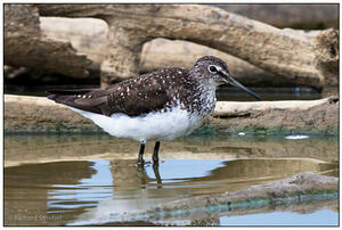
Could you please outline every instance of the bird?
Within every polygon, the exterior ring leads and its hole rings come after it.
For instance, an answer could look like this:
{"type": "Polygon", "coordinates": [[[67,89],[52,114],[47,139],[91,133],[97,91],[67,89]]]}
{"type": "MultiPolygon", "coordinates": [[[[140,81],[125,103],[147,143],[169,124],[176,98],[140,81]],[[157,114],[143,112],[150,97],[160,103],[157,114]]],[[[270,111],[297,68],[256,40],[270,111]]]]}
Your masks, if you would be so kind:
{"type": "Polygon", "coordinates": [[[110,85],[106,88],[69,90],[65,89],[57,89],[49,90],[48,98],[67,107],[92,121],[110,135],[119,138],[128,138],[140,142],[140,148],[138,154],[138,164],[144,164],[144,157],[145,145],[147,141],[155,141],[152,159],[154,164],[158,164],[159,160],[160,141],[170,141],[178,137],[190,135],[196,128],[200,127],[205,118],[213,113],[216,103],[216,90],[219,85],[230,84],[243,90],[258,100],[262,100],[257,94],[244,86],[232,77],[225,62],[216,56],[203,56],[196,61],[192,68],[188,69],[181,67],[171,67],[163,68],[110,85]]]}

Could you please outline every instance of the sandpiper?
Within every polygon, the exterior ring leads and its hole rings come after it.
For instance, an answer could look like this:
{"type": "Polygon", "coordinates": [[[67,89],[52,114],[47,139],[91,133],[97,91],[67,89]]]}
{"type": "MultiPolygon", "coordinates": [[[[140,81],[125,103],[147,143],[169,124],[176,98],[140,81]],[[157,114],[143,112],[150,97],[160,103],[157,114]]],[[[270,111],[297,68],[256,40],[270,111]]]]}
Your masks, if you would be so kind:
{"type": "Polygon", "coordinates": [[[56,90],[51,90],[48,98],[58,103],[64,104],[72,110],[92,120],[95,124],[99,126],[106,132],[113,136],[121,138],[129,138],[140,142],[140,149],[138,157],[138,162],[144,164],[143,156],[146,141],[156,141],[152,158],[154,164],[158,164],[158,154],[161,140],[172,140],[178,137],[188,135],[201,125],[202,121],[213,112],[216,102],[216,96],[215,91],[218,86],[224,84],[231,84],[242,89],[257,99],[260,99],[257,94],[245,87],[234,79],[232,77],[225,62],[216,57],[210,56],[206,56],[197,60],[195,64],[190,70],[178,67],[171,67],[162,69],[117,83],[105,89],[56,90]]]}

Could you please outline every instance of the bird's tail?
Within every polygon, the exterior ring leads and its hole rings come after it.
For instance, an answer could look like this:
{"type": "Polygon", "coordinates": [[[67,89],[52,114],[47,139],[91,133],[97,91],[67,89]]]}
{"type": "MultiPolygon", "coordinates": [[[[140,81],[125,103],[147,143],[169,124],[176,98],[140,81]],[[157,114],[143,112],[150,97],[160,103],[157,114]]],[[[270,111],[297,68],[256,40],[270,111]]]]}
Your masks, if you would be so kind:
{"type": "Polygon", "coordinates": [[[49,96],[48,94],[48,99],[55,101],[57,103],[63,104],[72,107],[86,111],[91,112],[97,113],[102,114],[101,105],[105,103],[106,99],[105,95],[102,96],[102,95],[104,91],[100,89],[81,89],[69,90],[51,89],[53,90],[48,90],[49,96]]]}

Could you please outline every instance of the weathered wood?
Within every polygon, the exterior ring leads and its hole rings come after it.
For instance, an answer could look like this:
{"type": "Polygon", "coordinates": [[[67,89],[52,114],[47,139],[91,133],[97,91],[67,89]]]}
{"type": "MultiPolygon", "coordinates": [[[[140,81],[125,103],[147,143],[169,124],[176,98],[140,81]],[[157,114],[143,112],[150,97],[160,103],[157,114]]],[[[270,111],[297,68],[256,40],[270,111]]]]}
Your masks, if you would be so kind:
{"type": "MultiPolygon", "coordinates": [[[[173,40],[158,38],[143,44],[139,66],[141,73],[149,72],[160,68],[164,68],[170,66],[177,66],[191,68],[197,59],[204,56],[216,56],[228,63],[231,74],[240,82],[248,86],[275,87],[293,86],[294,84],[289,82],[282,78],[254,66],[247,62],[223,52],[201,45],[195,43],[182,40],[173,40]]],[[[100,64],[105,60],[105,56],[107,52],[107,40],[106,36],[108,31],[108,25],[102,20],[94,18],[77,18],[55,17],[40,17],[41,32],[50,39],[58,41],[70,42],[77,52],[85,55],[100,67],[100,64]]],[[[128,76],[119,76],[118,80],[125,80],[128,76]]],[[[100,68],[96,70],[100,73],[100,68]]]]}
{"type": "Polygon", "coordinates": [[[255,20],[260,21],[274,26],[283,28],[288,27],[302,28],[311,29],[321,28],[321,26],[338,28],[339,7],[338,4],[325,4],[321,3],[299,4],[239,4],[221,4],[217,6],[230,12],[248,17],[255,20]]]}
{"type": "Polygon", "coordinates": [[[140,71],[145,72],[152,71],[159,68],[163,68],[169,66],[180,66],[190,68],[194,65],[194,60],[204,56],[215,56],[220,58],[225,61],[228,65],[230,72],[234,77],[238,81],[245,85],[261,87],[277,87],[292,86],[296,84],[289,82],[282,78],[255,66],[245,61],[228,54],[212,48],[183,40],[172,40],[159,38],[145,43],[142,50],[140,61],[140,71]]]}
{"type": "MultiPolygon", "coordinates": [[[[70,42],[75,50],[76,48],[78,54],[84,54],[91,60],[95,63],[98,63],[98,67],[100,69],[100,64],[105,58],[107,47],[107,36],[108,26],[106,22],[100,19],[92,18],[77,18],[55,17],[40,17],[40,25],[41,33],[49,39],[59,41],[66,42],[70,42]]],[[[96,71],[100,71],[98,68],[96,71]]]]}
{"type": "MultiPolygon", "coordinates": [[[[139,72],[140,53],[145,42],[158,37],[186,40],[196,42],[229,53],[250,63],[257,67],[274,74],[274,78],[282,78],[297,85],[303,85],[320,89],[327,84],[336,87],[338,73],[331,71],[331,61],[319,61],[321,54],[330,53],[330,47],[321,44],[338,44],[333,36],[325,36],[325,39],[315,39],[313,35],[287,29],[281,30],[260,22],[229,13],[215,7],[200,5],[125,5],[121,4],[107,5],[55,5],[51,4],[27,5],[14,5],[6,4],[5,9],[5,64],[39,69],[45,71],[60,73],[75,77],[87,77],[90,70],[98,70],[98,66],[88,58],[81,55],[67,42],[57,42],[42,36],[39,26],[39,16],[36,7],[38,7],[40,15],[53,16],[82,17],[96,17],[106,20],[110,29],[108,36],[110,44],[108,55],[101,67],[102,73],[102,82],[104,86],[111,82],[135,75],[139,72]],[[15,11],[17,7],[17,13],[10,13],[15,11]],[[316,42],[321,40],[326,42],[316,42]]],[[[333,66],[339,61],[336,54],[333,66]]]]}
{"type": "Polygon", "coordinates": [[[30,5],[5,4],[5,22],[4,27],[5,35],[4,50],[5,57],[4,61],[6,65],[21,67],[22,66],[38,70],[55,73],[58,73],[77,78],[87,77],[89,74],[89,68],[93,62],[85,57],[87,56],[77,54],[77,51],[67,42],[60,42],[48,39],[41,34],[38,9],[30,5]]]}
{"type": "MultiPolygon", "coordinates": [[[[240,82],[248,86],[267,87],[277,87],[294,86],[295,84],[287,81],[283,78],[263,70],[245,61],[223,52],[212,48],[191,42],[182,40],[173,40],[157,38],[143,44],[139,66],[141,72],[145,73],[153,70],[170,66],[179,66],[189,68],[193,66],[195,60],[204,56],[217,56],[229,64],[230,73],[240,82]]],[[[50,39],[58,41],[69,41],[78,53],[85,55],[100,67],[100,63],[104,60],[107,50],[107,40],[106,36],[108,31],[108,25],[102,20],[94,18],[77,18],[55,17],[40,17],[42,33],[50,39]]],[[[314,39],[321,31],[305,31],[286,29],[288,32],[300,34],[300,36],[306,36],[310,39],[314,39]]],[[[117,81],[125,80],[128,76],[119,76],[117,81]]],[[[100,72],[99,68],[96,72],[100,72]]]]}
{"type": "Polygon", "coordinates": [[[236,102],[218,101],[215,110],[213,114],[214,117],[230,117],[243,116],[247,114],[260,112],[264,112],[268,110],[275,109],[281,110],[296,111],[300,111],[307,110],[315,106],[319,106],[328,103],[331,98],[323,98],[325,99],[313,100],[304,100],[282,101],[272,101],[250,102],[236,102]]]}
{"type": "Polygon", "coordinates": [[[106,5],[38,5],[41,15],[50,16],[83,17],[96,17],[104,19],[109,25],[110,53],[103,66],[104,86],[118,75],[131,75],[138,72],[138,66],[142,44],[150,39],[160,37],[193,41],[226,52],[249,62],[265,70],[281,76],[297,84],[319,88],[323,86],[324,78],[315,67],[314,62],[315,57],[314,44],[310,39],[253,20],[230,13],[215,7],[200,5],[158,5],[154,4],[144,5],[126,5],[122,4],[106,5]]]}
{"type": "Polygon", "coordinates": [[[324,31],[317,36],[314,41],[315,45],[315,56],[316,54],[315,63],[316,67],[319,71],[322,76],[324,76],[325,81],[324,83],[325,87],[322,94],[326,96],[334,94],[338,94],[339,78],[338,79],[339,73],[339,35],[338,31],[331,29],[324,31]]]}

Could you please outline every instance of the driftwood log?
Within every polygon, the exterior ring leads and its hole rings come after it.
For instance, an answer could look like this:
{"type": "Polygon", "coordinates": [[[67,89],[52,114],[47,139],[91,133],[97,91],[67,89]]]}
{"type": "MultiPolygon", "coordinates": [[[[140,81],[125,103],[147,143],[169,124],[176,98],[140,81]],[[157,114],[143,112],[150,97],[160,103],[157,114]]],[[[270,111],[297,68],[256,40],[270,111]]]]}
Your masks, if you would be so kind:
{"type": "MultiPolygon", "coordinates": [[[[339,47],[337,39],[329,40],[329,47],[320,46],[319,56],[316,51],[322,36],[312,37],[287,29],[279,29],[263,23],[230,13],[216,7],[201,5],[162,5],[150,4],[138,5],[134,4],[88,5],[39,4],[32,7],[28,5],[5,5],[5,64],[41,68],[51,71],[55,71],[78,77],[86,76],[93,63],[86,57],[77,54],[68,43],[61,43],[50,48],[49,44],[40,45],[46,41],[40,36],[38,16],[89,17],[99,18],[105,20],[109,26],[108,38],[109,42],[108,55],[101,67],[102,87],[123,77],[130,77],[139,72],[139,65],[143,43],[159,37],[190,41],[220,50],[242,59],[258,67],[297,85],[307,86],[322,89],[326,83],[325,70],[327,64],[332,77],[337,80],[336,67],[326,62],[327,56],[331,59],[338,60],[339,47]],[[18,6],[34,13],[34,24],[35,32],[33,36],[20,26],[15,28],[17,32],[13,34],[12,22],[21,22],[14,15],[25,15],[19,11],[11,14],[18,6]]],[[[26,22],[25,16],[18,17],[26,22]]]]}
{"type": "MultiPolygon", "coordinates": [[[[193,66],[195,60],[203,56],[216,56],[228,63],[230,71],[235,79],[248,86],[261,87],[290,87],[297,86],[293,83],[289,82],[285,79],[268,72],[249,63],[226,53],[206,46],[183,40],[173,40],[161,38],[157,38],[145,43],[142,49],[139,66],[140,73],[144,73],[169,66],[180,66],[190,68],[193,66]]],[[[63,41],[69,41],[77,51],[77,53],[84,54],[95,63],[99,66],[106,57],[108,41],[106,37],[108,30],[107,24],[102,20],[94,18],[77,18],[55,17],[40,17],[41,30],[44,36],[52,40],[63,41]]],[[[321,31],[314,31],[306,32],[298,30],[293,30],[287,29],[288,31],[298,33],[311,39],[318,35],[321,31]]],[[[122,77],[118,80],[125,80],[126,78],[122,77]]],[[[11,74],[10,72],[7,76],[8,78],[11,74]]]]}
{"type": "MultiPolygon", "coordinates": [[[[154,38],[160,37],[192,41],[201,44],[226,52],[249,62],[272,73],[279,75],[299,85],[305,85],[320,89],[324,84],[324,78],[316,67],[315,43],[311,40],[296,33],[290,33],[285,30],[278,29],[269,25],[227,12],[215,7],[200,5],[121,5],[38,5],[40,14],[44,16],[87,17],[95,17],[104,19],[109,24],[109,54],[102,66],[102,82],[104,86],[119,76],[123,75],[130,76],[138,72],[140,52],[144,43],[154,38]]],[[[338,53],[334,51],[330,55],[338,53]]]]}
{"type": "MultiPolygon", "coordinates": [[[[183,40],[173,40],[161,38],[157,38],[145,43],[142,49],[139,66],[140,73],[144,73],[169,66],[181,66],[187,68],[191,68],[196,60],[200,57],[205,56],[216,56],[228,63],[231,74],[240,82],[251,87],[290,87],[296,85],[282,78],[257,67],[245,61],[223,52],[206,46],[183,40]]],[[[77,18],[55,17],[40,17],[40,22],[42,34],[52,40],[63,41],[69,41],[77,51],[77,53],[84,54],[100,67],[100,64],[105,60],[107,51],[107,45],[108,41],[106,37],[108,30],[107,24],[102,20],[94,18],[77,18]]],[[[8,78],[12,76],[15,69],[6,75],[8,78]]],[[[303,33],[307,36],[313,32],[308,33],[303,33]]],[[[120,80],[127,80],[122,76],[120,80]]],[[[318,35],[316,33],[312,36],[318,35]]]]}

